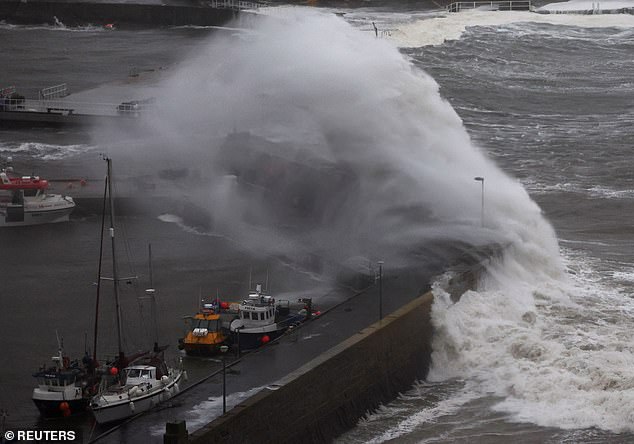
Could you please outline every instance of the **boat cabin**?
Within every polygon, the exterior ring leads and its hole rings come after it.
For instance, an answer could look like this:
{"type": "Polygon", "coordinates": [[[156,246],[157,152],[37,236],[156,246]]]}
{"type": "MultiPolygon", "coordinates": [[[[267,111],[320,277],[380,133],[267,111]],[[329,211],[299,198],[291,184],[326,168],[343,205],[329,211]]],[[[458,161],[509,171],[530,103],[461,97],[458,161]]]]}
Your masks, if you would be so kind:
{"type": "Polygon", "coordinates": [[[76,386],[77,378],[81,372],[77,369],[58,371],[52,367],[52,369],[41,371],[33,375],[37,380],[40,388],[50,391],[62,391],[69,386],[76,386]]]}
{"type": "Polygon", "coordinates": [[[192,319],[192,326],[191,331],[193,336],[198,337],[202,337],[206,336],[209,332],[217,332],[221,330],[221,323],[220,316],[216,314],[212,314],[210,315],[198,315],[192,319]]]}
{"type": "Polygon", "coordinates": [[[243,300],[239,308],[239,314],[242,324],[246,328],[254,327],[271,324],[275,321],[275,314],[276,310],[275,305],[275,300],[270,296],[265,294],[260,291],[253,291],[249,293],[248,299],[243,300]]]}
{"type": "Polygon", "coordinates": [[[125,379],[125,385],[136,385],[153,380],[159,379],[157,376],[157,368],[153,366],[140,365],[136,366],[127,367],[124,369],[125,379]]]}

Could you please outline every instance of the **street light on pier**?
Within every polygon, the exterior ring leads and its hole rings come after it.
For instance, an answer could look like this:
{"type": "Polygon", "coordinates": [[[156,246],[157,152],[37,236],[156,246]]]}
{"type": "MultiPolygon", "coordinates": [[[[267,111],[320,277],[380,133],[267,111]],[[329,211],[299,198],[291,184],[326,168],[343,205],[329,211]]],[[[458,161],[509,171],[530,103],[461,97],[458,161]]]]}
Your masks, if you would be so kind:
{"type": "Polygon", "coordinates": [[[474,178],[475,181],[477,181],[481,182],[481,226],[484,227],[484,177],[479,176],[474,178]]]}
{"type": "Polygon", "coordinates": [[[382,310],[382,267],[384,263],[384,261],[378,261],[379,269],[378,275],[379,287],[379,318],[381,321],[383,317],[382,310]]]}
{"type": "Polygon", "coordinates": [[[225,359],[226,351],[227,353],[229,347],[225,345],[220,346],[220,350],[222,354],[222,385],[223,407],[223,414],[227,413],[226,412],[226,363],[225,359]]]}

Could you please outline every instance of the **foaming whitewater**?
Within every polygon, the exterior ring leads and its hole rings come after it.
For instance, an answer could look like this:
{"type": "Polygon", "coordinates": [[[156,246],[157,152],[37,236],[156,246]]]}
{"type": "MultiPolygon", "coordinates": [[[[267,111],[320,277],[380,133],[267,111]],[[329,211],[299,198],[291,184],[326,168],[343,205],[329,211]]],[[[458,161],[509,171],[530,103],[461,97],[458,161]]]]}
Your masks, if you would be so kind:
{"type": "Polygon", "coordinates": [[[491,269],[491,276],[478,291],[469,291],[454,305],[445,292],[437,287],[433,315],[437,334],[434,340],[433,368],[429,380],[441,381],[456,378],[464,378],[478,382],[471,389],[482,396],[494,396],[499,398],[493,409],[512,414],[513,421],[534,423],[543,426],[573,429],[594,427],[615,432],[632,431],[634,399],[634,354],[630,341],[631,321],[634,305],[618,291],[597,281],[593,268],[579,269],[579,260],[566,257],[566,263],[575,280],[546,280],[542,282],[517,281],[512,271],[516,264],[501,263],[491,269]]]}
{"type": "Polygon", "coordinates": [[[73,157],[85,152],[92,150],[94,146],[83,144],[71,144],[63,145],[34,142],[4,142],[0,144],[0,155],[4,156],[21,155],[27,155],[31,157],[43,160],[58,160],[73,157]]]}
{"type": "MultiPolygon", "coordinates": [[[[469,26],[495,26],[526,23],[539,23],[590,28],[608,28],[612,27],[621,28],[629,32],[634,25],[634,15],[628,14],[600,14],[596,15],[568,14],[557,14],[556,11],[564,11],[576,8],[585,8],[591,10],[591,2],[583,1],[573,2],[555,3],[542,8],[553,13],[545,14],[523,11],[502,11],[470,10],[457,13],[433,14],[415,21],[398,25],[397,29],[392,30],[388,37],[401,47],[420,47],[430,45],[441,45],[447,41],[460,39],[469,26]]],[[[628,3],[630,8],[634,7],[634,2],[618,2],[618,8],[628,3]]],[[[607,1],[600,4],[606,7],[612,2],[607,1]]]]}
{"type": "Polygon", "coordinates": [[[474,245],[514,243],[528,256],[538,254],[548,270],[556,273],[558,248],[552,229],[520,184],[501,171],[470,140],[457,114],[439,94],[437,82],[416,68],[390,42],[359,31],[338,16],[295,7],[280,17],[257,17],[249,37],[214,36],[205,47],[174,71],[174,75],[162,84],[162,96],[157,98],[157,115],[152,119],[147,150],[135,149],[143,161],[180,169],[182,176],[192,179],[185,188],[189,198],[208,210],[215,226],[261,251],[289,253],[301,249],[315,249],[339,259],[359,255],[403,258],[403,253],[431,242],[457,241],[474,245]],[[485,177],[485,212],[481,220],[481,187],[475,176],[485,177]]]}

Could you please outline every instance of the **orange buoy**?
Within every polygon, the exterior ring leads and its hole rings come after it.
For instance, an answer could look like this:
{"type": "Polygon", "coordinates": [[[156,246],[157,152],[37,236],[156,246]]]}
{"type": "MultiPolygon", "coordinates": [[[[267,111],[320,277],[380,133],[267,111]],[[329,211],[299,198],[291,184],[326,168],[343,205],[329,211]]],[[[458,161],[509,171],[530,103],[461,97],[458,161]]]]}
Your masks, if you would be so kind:
{"type": "Polygon", "coordinates": [[[70,405],[65,401],[64,401],[60,403],[59,408],[62,412],[69,411],[70,409],[70,405]]]}
{"type": "Polygon", "coordinates": [[[118,368],[116,367],[111,367],[109,371],[109,372],[112,376],[116,376],[118,373],[118,368]]]}
{"type": "Polygon", "coordinates": [[[261,338],[261,342],[262,344],[266,344],[266,343],[270,342],[270,337],[267,335],[266,335],[261,338]]]}

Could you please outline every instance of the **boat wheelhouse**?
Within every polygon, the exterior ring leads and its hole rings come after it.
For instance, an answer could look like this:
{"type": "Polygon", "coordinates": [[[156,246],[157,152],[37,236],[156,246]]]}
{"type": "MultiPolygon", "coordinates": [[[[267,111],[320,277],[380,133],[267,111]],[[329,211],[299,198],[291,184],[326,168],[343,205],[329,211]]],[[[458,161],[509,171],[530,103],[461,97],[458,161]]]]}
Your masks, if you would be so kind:
{"type": "Polygon", "coordinates": [[[47,368],[43,367],[33,375],[37,380],[38,386],[33,390],[32,399],[43,417],[67,416],[74,414],[84,412],[96,387],[97,378],[91,370],[92,361],[89,356],[85,356],[82,362],[75,360],[71,361],[68,357],[63,356],[61,341],[57,356],[52,357],[54,365],[47,368]]]}
{"type": "Polygon", "coordinates": [[[201,310],[192,317],[188,317],[191,323],[184,338],[179,339],[179,348],[185,350],[186,354],[191,356],[210,355],[216,354],[220,352],[220,347],[226,342],[228,338],[223,327],[223,322],[220,312],[220,304],[203,303],[201,310]]]}
{"type": "Polygon", "coordinates": [[[239,318],[232,321],[230,327],[233,342],[242,350],[254,349],[280,336],[292,325],[298,325],[305,319],[304,315],[297,313],[291,313],[289,300],[282,300],[278,301],[263,292],[260,284],[258,284],[255,291],[250,292],[248,298],[242,301],[239,306],[239,318]]]}

